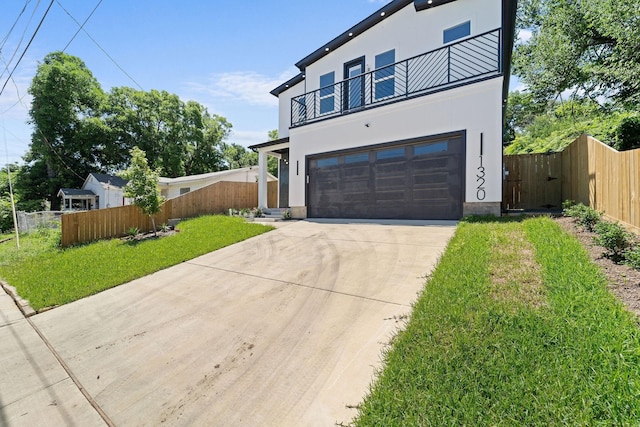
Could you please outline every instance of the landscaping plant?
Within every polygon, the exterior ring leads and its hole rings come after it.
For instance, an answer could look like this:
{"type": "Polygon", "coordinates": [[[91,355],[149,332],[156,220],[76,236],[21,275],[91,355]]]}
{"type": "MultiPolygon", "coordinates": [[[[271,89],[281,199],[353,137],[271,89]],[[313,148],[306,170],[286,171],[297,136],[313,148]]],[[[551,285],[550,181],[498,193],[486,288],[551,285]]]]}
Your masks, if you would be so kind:
{"type": "Polygon", "coordinates": [[[625,251],[630,247],[630,234],[622,226],[617,223],[613,223],[606,221],[601,221],[595,225],[594,231],[598,234],[594,239],[596,243],[606,249],[605,255],[616,262],[621,262],[624,258],[625,251]]]}
{"type": "Polygon", "coordinates": [[[570,201],[565,201],[563,204],[563,215],[575,218],[579,224],[589,231],[593,231],[597,223],[601,221],[602,214],[594,209],[581,203],[575,204],[570,201]]]}
{"type": "Polygon", "coordinates": [[[625,264],[637,270],[640,270],[640,246],[635,246],[637,247],[631,248],[626,250],[624,254],[625,264]]]}

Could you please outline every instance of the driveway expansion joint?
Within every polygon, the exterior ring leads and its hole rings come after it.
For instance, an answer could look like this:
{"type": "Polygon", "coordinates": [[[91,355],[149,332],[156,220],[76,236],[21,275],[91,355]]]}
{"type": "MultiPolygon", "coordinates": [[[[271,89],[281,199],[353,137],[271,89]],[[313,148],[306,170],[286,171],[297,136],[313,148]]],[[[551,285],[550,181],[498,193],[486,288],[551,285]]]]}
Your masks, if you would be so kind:
{"type": "Polygon", "coordinates": [[[222,268],[214,266],[206,265],[187,261],[185,263],[196,266],[245,276],[284,284],[294,286],[320,291],[332,294],[346,296],[368,301],[394,305],[402,307],[411,308],[411,304],[405,304],[389,301],[343,292],[315,287],[299,283],[262,276],[222,268]]]}
{"type": "Polygon", "coordinates": [[[49,341],[29,317],[25,317],[25,320],[29,323],[31,327],[37,334],[66,373],[71,380],[88,402],[95,410],[103,420],[108,427],[115,427],[115,424],[102,409],[92,396],[88,392],[73,373],[70,368],[55,349],[49,341]]]}

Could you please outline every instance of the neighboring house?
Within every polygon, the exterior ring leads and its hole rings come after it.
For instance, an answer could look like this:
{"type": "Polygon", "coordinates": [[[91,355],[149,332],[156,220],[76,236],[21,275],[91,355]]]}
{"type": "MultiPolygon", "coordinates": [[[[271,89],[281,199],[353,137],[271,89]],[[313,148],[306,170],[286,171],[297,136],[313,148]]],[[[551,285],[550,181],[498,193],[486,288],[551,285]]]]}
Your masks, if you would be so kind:
{"type": "Polygon", "coordinates": [[[435,219],[458,219],[467,214],[489,213],[499,215],[502,192],[502,134],[515,22],[516,0],[395,0],[313,52],[296,64],[301,73],[270,92],[279,98],[279,140],[251,146],[259,155],[259,206],[267,207],[266,165],[268,155],[280,158],[280,207],[290,207],[293,217],[435,219]]]}
{"type": "Polygon", "coordinates": [[[92,173],[87,176],[80,190],[76,189],[63,188],[59,190],[58,197],[62,198],[62,206],[63,210],[89,210],[121,206],[130,204],[130,200],[125,198],[123,192],[123,188],[128,182],[120,177],[113,175],[98,173],[92,173]]]}
{"type": "MultiPolygon", "coordinates": [[[[163,197],[167,199],[171,199],[187,193],[221,181],[242,182],[256,183],[258,178],[258,168],[255,166],[203,174],[172,178],[160,177],[158,186],[163,197]]],[[[275,181],[278,179],[268,173],[266,181],[275,181]]]]}

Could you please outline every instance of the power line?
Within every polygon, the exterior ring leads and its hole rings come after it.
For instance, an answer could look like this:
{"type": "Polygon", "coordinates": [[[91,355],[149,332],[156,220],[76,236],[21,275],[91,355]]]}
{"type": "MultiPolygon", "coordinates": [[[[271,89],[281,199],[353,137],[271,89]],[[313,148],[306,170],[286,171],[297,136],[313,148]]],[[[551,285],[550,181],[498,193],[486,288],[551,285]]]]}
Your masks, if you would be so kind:
{"type": "Polygon", "coordinates": [[[99,49],[110,59],[112,63],[130,79],[140,90],[144,90],[140,84],[119,65],[117,61],[110,56],[107,52],[83,27],[67,10],[58,0],[54,0],[80,28],[99,49]]]}
{"type": "MultiPolygon", "coordinates": [[[[100,0],[82,24],[75,33],[71,39],[63,49],[62,51],[64,52],[74,40],[76,37],[80,32],[80,31],[84,29],[84,26],[92,16],[97,9],[99,7],[103,0],[100,0]]],[[[57,3],[62,7],[58,1],[57,3]]]]}
{"type": "MultiPolygon", "coordinates": [[[[35,15],[40,4],[40,0],[38,1],[26,25],[18,43],[11,57],[7,63],[4,69],[0,75],[1,79],[4,75],[5,71],[8,71],[9,66],[15,57],[21,46],[25,35],[35,15]]],[[[11,29],[7,35],[7,39],[3,43],[3,48],[5,44],[12,30],[11,29]]],[[[18,18],[22,15],[22,11],[18,18]]]]}
{"type": "Polygon", "coordinates": [[[13,74],[23,58],[29,48],[35,37],[42,25],[55,0],[51,0],[51,1],[48,7],[28,43],[14,67],[5,82],[3,86],[0,90],[0,96],[1,96],[9,81],[12,78],[13,74]]]}
{"type": "Polygon", "coordinates": [[[21,11],[20,11],[18,16],[9,30],[7,34],[2,40],[0,46],[0,52],[1,52],[15,27],[24,13],[28,5],[31,1],[32,0],[27,0],[21,11]]]}

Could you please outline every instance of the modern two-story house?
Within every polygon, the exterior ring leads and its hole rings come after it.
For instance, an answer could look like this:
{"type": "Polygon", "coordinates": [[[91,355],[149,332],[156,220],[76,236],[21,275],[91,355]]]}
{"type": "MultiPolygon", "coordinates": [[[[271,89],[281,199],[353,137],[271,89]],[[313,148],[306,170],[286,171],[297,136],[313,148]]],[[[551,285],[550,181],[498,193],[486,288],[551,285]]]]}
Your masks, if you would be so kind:
{"type": "Polygon", "coordinates": [[[469,214],[500,214],[502,187],[502,136],[515,22],[516,0],[394,0],[375,13],[317,49],[296,64],[300,73],[270,92],[279,98],[279,139],[250,147],[259,153],[259,206],[267,208],[267,155],[280,158],[280,207],[289,207],[294,218],[456,219],[469,214]]]}

